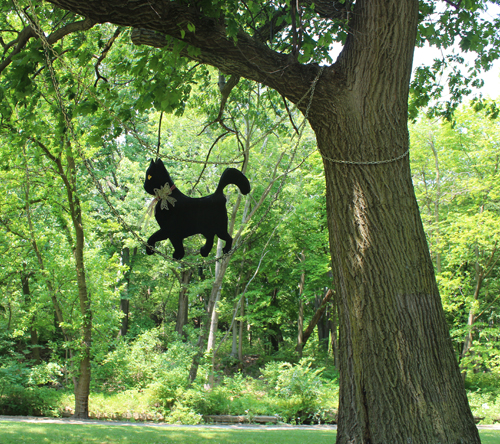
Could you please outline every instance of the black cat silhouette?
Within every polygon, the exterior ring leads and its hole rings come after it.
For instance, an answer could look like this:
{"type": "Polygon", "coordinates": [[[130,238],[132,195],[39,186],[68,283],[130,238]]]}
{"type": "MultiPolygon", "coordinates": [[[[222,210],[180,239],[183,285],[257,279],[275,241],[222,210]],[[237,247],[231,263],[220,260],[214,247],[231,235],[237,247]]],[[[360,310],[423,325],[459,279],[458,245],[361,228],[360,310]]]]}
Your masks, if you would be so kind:
{"type": "Polygon", "coordinates": [[[206,240],[205,244],[200,250],[200,254],[206,258],[212,249],[215,235],[226,242],[222,252],[228,253],[232,246],[232,238],[227,231],[228,221],[226,206],[226,198],[223,193],[224,188],[230,184],[237,185],[243,195],[250,193],[250,183],[243,173],[234,168],[227,168],[222,174],[217,189],[213,194],[199,198],[192,198],[185,195],[175,186],[164,164],[160,158],[155,161],[152,160],[146,172],[144,187],[147,192],[156,197],[151,205],[155,204],[155,217],[160,227],[148,240],[147,254],[154,254],[155,243],[169,238],[174,248],[173,259],[182,259],[185,254],[183,243],[184,238],[197,234],[202,234],[206,240]]]}

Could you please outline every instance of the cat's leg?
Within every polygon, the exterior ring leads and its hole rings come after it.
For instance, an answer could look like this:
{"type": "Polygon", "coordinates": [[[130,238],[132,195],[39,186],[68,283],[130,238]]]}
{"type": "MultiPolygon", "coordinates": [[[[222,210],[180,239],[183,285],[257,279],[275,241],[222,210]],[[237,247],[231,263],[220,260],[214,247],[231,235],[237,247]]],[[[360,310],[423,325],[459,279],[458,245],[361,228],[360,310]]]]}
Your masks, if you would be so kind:
{"type": "Polygon", "coordinates": [[[214,235],[212,234],[205,236],[206,240],[206,242],[204,246],[200,249],[200,253],[203,257],[207,257],[211,250],[213,246],[214,240],[214,235]]]}
{"type": "Polygon", "coordinates": [[[147,242],[148,245],[146,249],[146,254],[150,255],[154,254],[154,250],[156,242],[162,241],[166,239],[168,239],[168,235],[164,230],[160,229],[152,235],[149,238],[147,242]]]}
{"type": "Polygon", "coordinates": [[[185,254],[185,252],[183,244],[183,238],[179,237],[170,237],[170,240],[174,248],[173,258],[177,260],[179,260],[183,258],[185,254]]]}
{"type": "Polygon", "coordinates": [[[217,236],[221,239],[225,241],[225,245],[223,248],[223,253],[226,254],[230,251],[232,247],[232,243],[233,239],[232,238],[227,231],[217,233],[217,236]]]}

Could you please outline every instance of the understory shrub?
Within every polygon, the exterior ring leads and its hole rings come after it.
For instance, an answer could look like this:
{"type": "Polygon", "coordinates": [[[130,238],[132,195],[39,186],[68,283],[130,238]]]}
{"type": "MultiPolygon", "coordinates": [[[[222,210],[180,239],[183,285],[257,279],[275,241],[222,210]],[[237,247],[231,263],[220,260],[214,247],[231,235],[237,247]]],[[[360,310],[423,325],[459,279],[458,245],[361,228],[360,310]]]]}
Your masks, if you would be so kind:
{"type": "Polygon", "coordinates": [[[58,407],[60,403],[60,392],[51,387],[57,383],[57,378],[62,375],[60,367],[53,363],[36,365],[30,368],[23,364],[13,359],[2,362],[0,368],[0,414],[7,415],[31,415],[58,416],[58,407]]]}
{"type": "Polygon", "coordinates": [[[4,389],[0,398],[0,414],[5,415],[40,416],[59,417],[60,393],[53,388],[43,387],[32,387],[12,386],[4,389]]]}
{"type": "Polygon", "coordinates": [[[103,361],[93,369],[93,383],[94,387],[106,387],[109,391],[118,390],[123,390],[135,388],[144,388],[154,381],[161,362],[163,347],[159,329],[152,329],[140,334],[134,341],[129,342],[122,340],[117,344],[115,350],[109,353],[103,361]]]}
{"type": "Polygon", "coordinates": [[[185,406],[181,402],[176,402],[171,411],[169,415],[165,418],[165,422],[172,424],[195,425],[202,423],[202,415],[196,412],[189,407],[185,406]]]}
{"type": "Polygon", "coordinates": [[[498,374],[493,372],[481,373],[476,373],[468,372],[466,380],[466,386],[469,403],[473,414],[480,424],[491,424],[500,422],[500,378],[498,374]]]}
{"type": "Polygon", "coordinates": [[[262,376],[258,379],[247,377],[237,374],[232,377],[224,377],[212,388],[207,387],[201,377],[191,385],[187,385],[187,370],[181,371],[172,367],[155,386],[154,392],[159,398],[159,402],[165,409],[165,414],[176,418],[167,421],[182,421],[183,415],[188,420],[193,420],[191,414],[204,415],[245,415],[251,418],[255,416],[277,416],[286,422],[299,423],[317,423],[332,422],[335,418],[338,396],[338,388],[335,381],[322,380],[321,375],[323,369],[313,369],[311,361],[305,359],[294,365],[287,363],[268,363],[262,371],[262,376]]]}

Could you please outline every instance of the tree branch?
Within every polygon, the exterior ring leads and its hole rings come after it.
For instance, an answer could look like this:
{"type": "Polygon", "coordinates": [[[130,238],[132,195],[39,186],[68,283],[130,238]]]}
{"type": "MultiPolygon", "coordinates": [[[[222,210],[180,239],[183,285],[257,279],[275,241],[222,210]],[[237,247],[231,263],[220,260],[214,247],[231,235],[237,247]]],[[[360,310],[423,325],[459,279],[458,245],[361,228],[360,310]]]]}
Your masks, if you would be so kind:
{"type": "Polygon", "coordinates": [[[334,294],[332,290],[328,288],[328,290],[320,304],[319,308],[316,311],[314,315],[305,331],[303,331],[302,339],[302,343],[297,345],[295,350],[299,352],[299,349],[304,347],[305,344],[313,332],[315,327],[326,310],[328,302],[330,301],[334,294]]]}
{"type": "Polygon", "coordinates": [[[303,3],[309,6],[314,5],[314,9],[317,14],[321,17],[331,19],[347,19],[350,12],[353,1],[351,0],[342,1],[314,0],[302,0],[302,4],[303,3]]]}
{"type": "MultiPolygon", "coordinates": [[[[100,23],[109,22],[122,26],[128,26],[140,29],[141,43],[163,48],[169,45],[168,40],[156,33],[171,37],[199,50],[187,52],[187,47],[181,55],[188,55],[190,59],[217,67],[224,73],[241,76],[259,82],[279,91],[295,104],[306,93],[319,68],[316,64],[302,65],[289,55],[276,52],[257,39],[240,30],[234,38],[227,36],[224,22],[216,18],[205,16],[198,10],[180,2],[157,0],[137,0],[133,2],[124,2],[117,0],[109,0],[105,2],[98,0],[48,0],[54,5],[80,14],[100,23]],[[148,42],[144,39],[146,32],[141,29],[147,29],[148,42]]],[[[134,43],[138,43],[137,32],[133,38],[134,43]]]]}
{"type": "Polygon", "coordinates": [[[459,10],[461,5],[462,0],[459,0],[458,3],[453,2],[450,0],[442,0],[446,3],[452,6],[456,9],[459,10]]]}
{"type": "Polygon", "coordinates": [[[117,38],[120,34],[121,33],[121,29],[122,28],[118,27],[113,35],[108,41],[104,47],[102,52],[98,59],[96,64],[95,66],[95,70],[97,78],[95,82],[94,87],[96,87],[99,80],[102,79],[107,83],[108,82],[106,78],[102,76],[99,72],[99,66],[105,58],[107,56],[108,52],[117,38]]]}
{"type": "MultiPolygon", "coordinates": [[[[6,45],[5,53],[8,49],[14,45],[16,45],[12,52],[8,55],[0,65],[0,74],[12,61],[13,57],[23,50],[30,38],[37,36],[31,26],[26,26],[19,34],[15,40],[6,45]]],[[[97,22],[87,18],[80,21],[70,23],[58,29],[48,36],[47,41],[51,44],[53,44],[61,39],[65,36],[74,32],[87,30],[93,27],[97,22]]]]}
{"type": "Polygon", "coordinates": [[[219,78],[219,88],[222,96],[218,115],[216,119],[206,125],[200,133],[200,134],[204,132],[206,128],[217,122],[219,123],[224,130],[228,133],[230,132],[234,133],[238,132],[230,128],[224,123],[222,118],[227,100],[233,88],[236,86],[240,79],[240,77],[236,75],[232,75],[227,83],[225,82],[225,78],[222,74],[219,78]]]}

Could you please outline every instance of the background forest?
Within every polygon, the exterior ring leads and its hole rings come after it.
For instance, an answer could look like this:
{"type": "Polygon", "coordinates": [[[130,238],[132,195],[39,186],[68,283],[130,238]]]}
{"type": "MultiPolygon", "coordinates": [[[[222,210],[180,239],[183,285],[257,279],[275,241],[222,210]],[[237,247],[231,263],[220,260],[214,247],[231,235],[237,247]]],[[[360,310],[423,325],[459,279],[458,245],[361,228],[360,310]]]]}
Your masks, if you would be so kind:
{"type": "MultiPolygon", "coordinates": [[[[323,167],[314,139],[301,114],[274,91],[206,69],[191,70],[193,63],[149,47],[112,46],[115,39],[131,39],[125,30],[100,27],[91,39],[73,35],[58,43],[60,52],[70,50],[79,57],[71,67],[67,59],[53,60],[53,71],[38,66],[47,54],[39,43],[13,62],[13,67],[1,78],[0,109],[0,414],[70,415],[85,376],[90,377],[90,414],[99,417],[132,417],[198,424],[206,414],[275,415],[288,422],[334,422],[337,407],[336,390],[337,317],[326,226],[323,167]],[[171,260],[173,249],[168,241],[160,245],[161,255],[146,256],[143,241],[157,229],[155,220],[147,215],[150,198],[143,189],[145,169],[158,150],[179,189],[195,198],[213,192],[225,167],[242,168],[253,186],[250,195],[242,197],[235,187],[226,189],[234,250],[222,258],[220,244],[206,260],[197,253],[204,240],[195,236],[184,242],[188,253],[182,261],[171,260]]],[[[500,420],[500,348],[499,289],[500,185],[498,178],[500,125],[487,110],[463,104],[450,122],[421,117],[411,124],[411,157],[413,178],[448,322],[474,414],[486,422],[500,420]]]]}

